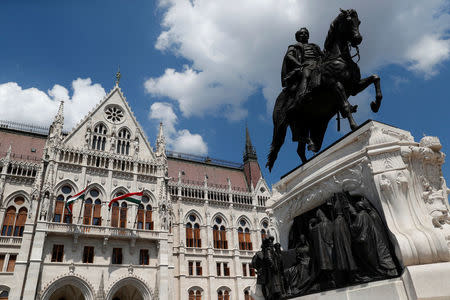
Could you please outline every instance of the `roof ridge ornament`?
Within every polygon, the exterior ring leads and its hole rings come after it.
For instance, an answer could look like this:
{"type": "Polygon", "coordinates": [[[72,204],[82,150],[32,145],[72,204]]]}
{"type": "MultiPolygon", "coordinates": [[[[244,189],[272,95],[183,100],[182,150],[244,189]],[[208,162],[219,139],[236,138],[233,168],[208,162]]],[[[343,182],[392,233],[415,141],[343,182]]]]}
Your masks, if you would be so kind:
{"type": "Polygon", "coordinates": [[[120,69],[120,65],[118,65],[118,70],[115,76],[116,80],[115,85],[118,86],[119,86],[119,84],[121,77],[120,69]]]}

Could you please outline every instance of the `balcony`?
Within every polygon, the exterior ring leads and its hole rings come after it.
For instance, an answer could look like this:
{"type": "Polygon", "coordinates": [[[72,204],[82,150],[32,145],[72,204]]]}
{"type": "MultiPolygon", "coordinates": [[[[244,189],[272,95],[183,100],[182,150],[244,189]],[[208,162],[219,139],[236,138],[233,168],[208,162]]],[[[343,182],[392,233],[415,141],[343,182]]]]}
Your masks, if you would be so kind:
{"type": "Polygon", "coordinates": [[[62,234],[69,235],[75,234],[80,235],[85,235],[91,237],[109,238],[130,239],[141,239],[156,240],[163,239],[167,232],[165,231],[146,230],[126,228],[121,228],[102,226],[98,226],[78,224],[55,223],[51,222],[47,222],[45,231],[49,232],[62,234]]]}
{"type": "Polygon", "coordinates": [[[21,246],[22,238],[23,237],[9,236],[0,236],[0,247],[19,247],[21,246]]]}

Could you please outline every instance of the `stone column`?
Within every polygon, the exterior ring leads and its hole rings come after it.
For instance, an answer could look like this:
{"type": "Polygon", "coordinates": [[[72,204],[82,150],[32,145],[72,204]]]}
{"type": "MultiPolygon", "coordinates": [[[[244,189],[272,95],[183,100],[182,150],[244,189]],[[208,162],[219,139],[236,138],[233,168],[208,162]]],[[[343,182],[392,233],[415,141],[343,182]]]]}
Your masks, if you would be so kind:
{"type": "Polygon", "coordinates": [[[169,278],[168,266],[169,262],[168,257],[169,253],[172,254],[172,249],[168,249],[167,233],[160,233],[163,239],[159,240],[159,249],[158,258],[159,256],[158,265],[158,269],[159,283],[158,287],[159,293],[159,300],[170,300],[169,288],[169,284],[172,282],[172,278],[169,278]]]}

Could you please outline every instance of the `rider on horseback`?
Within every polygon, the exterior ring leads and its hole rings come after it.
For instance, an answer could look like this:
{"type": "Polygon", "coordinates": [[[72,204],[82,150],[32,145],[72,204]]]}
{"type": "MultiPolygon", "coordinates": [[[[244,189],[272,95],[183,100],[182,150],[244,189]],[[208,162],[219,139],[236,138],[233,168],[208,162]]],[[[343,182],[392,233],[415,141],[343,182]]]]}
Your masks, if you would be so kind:
{"type": "Polygon", "coordinates": [[[309,37],[309,32],[306,28],[302,28],[296,32],[295,36],[298,43],[289,46],[283,61],[281,76],[282,86],[288,90],[289,98],[287,105],[287,112],[289,113],[311,90],[311,89],[320,84],[320,77],[317,68],[321,61],[324,55],[319,46],[312,43],[308,43],[309,37]]]}

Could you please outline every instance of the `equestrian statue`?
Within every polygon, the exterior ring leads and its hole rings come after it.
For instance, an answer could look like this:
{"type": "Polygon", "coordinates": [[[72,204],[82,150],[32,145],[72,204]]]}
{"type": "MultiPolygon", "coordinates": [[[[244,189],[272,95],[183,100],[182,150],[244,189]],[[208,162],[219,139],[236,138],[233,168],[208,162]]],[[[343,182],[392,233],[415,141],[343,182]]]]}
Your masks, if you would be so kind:
{"type": "Polygon", "coordinates": [[[305,154],[305,146],[311,151],[316,152],[320,150],[329,120],[337,114],[338,126],[340,130],[340,116],[348,119],[351,130],[355,130],[358,126],[352,116],[357,110],[357,105],[353,106],[348,102],[348,97],[356,95],[374,83],[376,95],[370,106],[373,112],[377,112],[381,104],[382,96],[379,76],[375,74],[362,79],[358,65],[352,60],[356,56],[360,57],[358,45],[362,42],[362,37],[359,31],[360,20],[356,11],[352,9],[342,10],[331,24],[324,45],[323,53],[318,45],[309,43],[309,32],[306,28],[302,28],[294,34],[298,43],[289,46],[283,61],[281,76],[281,81],[283,89],[276,100],[273,112],[273,120],[274,126],[272,142],[266,166],[271,171],[280,149],[283,144],[288,126],[292,129],[292,140],[298,142],[297,152],[303,163],[307,161],[305,154]],[[356,54],[352,56],[350,48],[356,48],[356,54]]]}

